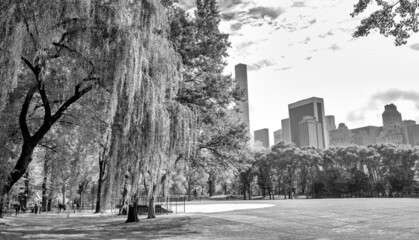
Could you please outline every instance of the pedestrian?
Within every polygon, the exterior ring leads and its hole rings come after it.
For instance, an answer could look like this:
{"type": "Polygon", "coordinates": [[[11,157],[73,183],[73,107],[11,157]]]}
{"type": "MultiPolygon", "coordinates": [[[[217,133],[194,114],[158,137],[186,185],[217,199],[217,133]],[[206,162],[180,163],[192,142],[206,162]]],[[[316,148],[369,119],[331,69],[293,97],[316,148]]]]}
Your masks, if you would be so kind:
{"type": "Polygon", "coordinates": [[[37,214],[38,212],[38,205],[36,202],[34,208],[34,213],[37,214]]]}
{"type": "Polygon", "coordinates": [[[15,207],[16,215],[14,216],[18,216],[20,213],[20,203],[16,203],[14,207],[15,207]]]}

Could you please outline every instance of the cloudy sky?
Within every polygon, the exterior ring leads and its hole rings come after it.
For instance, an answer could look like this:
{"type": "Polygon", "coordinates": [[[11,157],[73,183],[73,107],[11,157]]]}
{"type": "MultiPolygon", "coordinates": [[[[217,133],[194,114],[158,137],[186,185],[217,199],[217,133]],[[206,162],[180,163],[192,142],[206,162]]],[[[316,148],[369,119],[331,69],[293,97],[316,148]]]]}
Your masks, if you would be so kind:
{"type": "MultiPolygon", "coordinates": [[[[223,32],[229,33],[232,47],[229,51],[227,73],[233,73],[235,64],[246,63],[248,68],[251,131],[269,127],[272,142],[272,132],[281,128],[281,119],[288,118],[288,104],[296,101],[314,96],[324,98],[326,115],[335,115],[336,123],[344,122],[350,129],[369,125],[382,126],[381,116],[385,104],[394,103],[402,114],[403,119],[411,119],[419,122],[419,62],[419,35],[412,36],[406,46],[396,47],[392,38],[386,38],[378,34],[372,34],[365,38],[353,39],[352,33],[363,17],[351,18],[350,14],[357,0],[220,0],[219,4],[223,19],[220,27],[223,32]]],[[[180,4],[192,13],[195,0],[180,0],[180,4]]]]}

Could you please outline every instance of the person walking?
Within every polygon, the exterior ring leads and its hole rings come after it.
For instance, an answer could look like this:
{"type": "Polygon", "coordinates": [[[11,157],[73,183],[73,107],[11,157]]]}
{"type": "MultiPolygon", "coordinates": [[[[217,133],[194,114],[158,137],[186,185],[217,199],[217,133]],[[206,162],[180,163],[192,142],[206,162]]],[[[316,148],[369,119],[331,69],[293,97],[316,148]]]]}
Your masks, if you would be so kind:
{"type": "Polygon", "coordinates": [[[34,213],[37,214],[38,212],[38,205],[36,202],[34,208],[34,213]]]}

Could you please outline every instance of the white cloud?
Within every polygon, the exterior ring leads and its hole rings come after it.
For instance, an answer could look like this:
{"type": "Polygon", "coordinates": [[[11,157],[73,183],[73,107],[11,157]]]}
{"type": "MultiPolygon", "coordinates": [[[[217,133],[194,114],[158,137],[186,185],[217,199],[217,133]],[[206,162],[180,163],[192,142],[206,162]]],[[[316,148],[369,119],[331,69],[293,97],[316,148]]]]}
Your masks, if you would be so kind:
{"type": "MultiPolygon", "coordinates": [[[[249,67],[249,91],[252,109],[251,116],[251,130],[267,127],[272,131],[280,128],[280,120],[288,116],[288,103],[313,96],[324,97],[326,114],[334,115],[338,122],[346,121],[348,127],[359,127],[369,125],[380,125],[384,102],[380,101],[371,102],[372,95],[378,92],[385,92],[391,89],[399,89],[404,92],[417,84],[419,53],[419,36],[412,36],[408,46],[395,47],[392,39],[373,33],[366,38],[354,39],[352,33],[363,17],[350,18],[350,14],[357,0],[260,0],[226,1],[220,0],[220,10],[224,17],[220,27],[223,32],[229,33],[232,44],[229,54],[227,72],[232,72],[236,63],[247,63],[249,67]],[[271,16],[261,13],[261,9],[277,9],[277,13],[273,11],[271,16]],[[259,9],[253,11],[253,15],[248,12],[252,9],[259,9]]],[[[408,118],[417,118],[415,105],[411,100],[398,99],[394,101],[402,114],[408,118]]]]}

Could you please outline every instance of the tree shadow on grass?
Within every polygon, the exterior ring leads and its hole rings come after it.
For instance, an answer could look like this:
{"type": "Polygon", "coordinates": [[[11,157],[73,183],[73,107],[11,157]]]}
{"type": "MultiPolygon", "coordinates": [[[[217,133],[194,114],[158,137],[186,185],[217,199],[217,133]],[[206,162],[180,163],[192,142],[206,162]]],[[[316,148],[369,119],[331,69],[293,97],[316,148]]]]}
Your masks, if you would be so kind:
{"type": "MultiPolygon", "coordinates": [[[[118,239],[157,239],[175,237],[180,237],[191,238],[201,233],[188,227],[194,219],[190,216],[175,217],[164,217],[153,219],[142,219],[137,223],[123,223],[121,218],[84,218],[72,219],[65,224],[65,222],[58,223],[53,229],[42,229],[46,224],[45,222],[39,225],[32,223],[25,226],[0,228],[0,240],[3,236],[7,239],[118,239]]],[[[53,222],[53,219],[48,220],[53,222]]]]}

